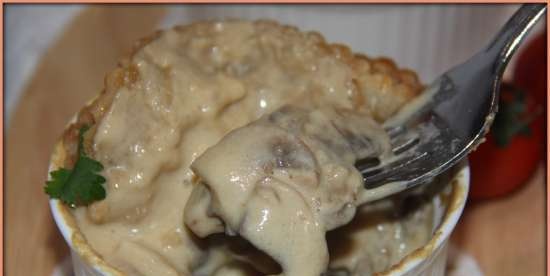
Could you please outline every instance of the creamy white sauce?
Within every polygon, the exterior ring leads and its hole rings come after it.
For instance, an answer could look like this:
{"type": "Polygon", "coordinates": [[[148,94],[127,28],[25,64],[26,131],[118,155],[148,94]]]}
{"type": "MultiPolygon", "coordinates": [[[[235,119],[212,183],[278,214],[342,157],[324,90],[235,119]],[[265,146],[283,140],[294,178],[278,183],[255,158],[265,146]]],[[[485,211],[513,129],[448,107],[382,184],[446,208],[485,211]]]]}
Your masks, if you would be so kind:
{"type": "Polygon", "coordinates": [[[320,109],[310,110],[286,106],[226,135],[220,142],[203,153],[191,166],[200,179],[186,206],[185,219],[186,225],[201,238],[220,231],[232,235],[239,234],[254,245],[274,258],[282,267],[285,275],[317,276],[325,271],[329,262],[328,250],[325,240],[325,232],[349,222],[354,216],[360,194],[364,191],[362,177],[354,167],[355,161],[362,158],[386,155],[390,149],[385,133],[379,126],[364,116],[330,109],[320,109]]]}
{"type": "MultiPolygon", "coordinates": [[[[93,143],[93,156],[105,166],[107,198],[88,207],[77,208],[74,213],[80,228],[90,245],[110,264],[129,275],[249,275],[283,273],[287,275],[318,275],[333,265],[325,239],[325,232],[350,222],[355,212],[356,199],[363,193],[361,178],[352,166],[356,158],[385,152],[388,146],[379,137],[380,129],[371,117],[381,123],[415,95],[414,88],[389,65],[354,56],[344,47],[328,47],[318,34],[301,32],[269,22],[228,21],[199,23],[166,31],[137,51],[128,62],[137,72],[137,78],[119,89],[109,110],[98,124],[93,143]],[[299,151],[314,148],[315,152],[294,155],[292,161],[281,159],[272,164],[274,152],[265,142],[279,134],[299,151]],[[306,122],[298,132],[292,132],[284,119],[276,123],[268,122],[269,115],[286,106],[292,106],[306,122]],[[346,129],[371,138],[372,145],[357,150],[330,124],[331,120],[346,129]],[[240,234],[254,245],[235,241],[217,232],[233,235],[240,234]],[[318,144],[323,135],[337,145],[328,147],[318,144]],[[292,170],[291,162],[298,162],[309,169],[292,170]],[[262,160],[264,167],[254,164],[254,160],[262,160]],[[265,172],[273,164],[272,176],[265,172]],[[274,261],[259,250],[273,256],[274,261]],[[223,147],[225,142],[235,146],[223,147]],[[253,156],[242,156],[243,151],[253,156]]],[[[390,232],[382,231],[383,245],[391,249],[394,242],[390,232]]],[[[396,257],[384,258],[384,269],[410,251],[405,250],[396,257]]],[[[418,223],[418,231],[429,231],[429,219],[418,223]]],[[[349,271],[359,271],[357,275],[370,275],[370,271],[346,266],[349,271]]],[[[359,238],[362,247],[369,248],[369,238],[359,238]]],[[[401,227],[405,220],[388,223],[401,227]]],[[[353,256],[361,256],[365,250],[356,250],[353,256]]],[[[421,242],[411,242],[411,247],[420,246],[421,242]]],[[[377,231],[369,227],[360,232],[377,231]]],[[[412,237],[403,236],[402,240],[407,241],[412,237]]],[[[287,153],[284,147],[276,150],[287,153]]]]}

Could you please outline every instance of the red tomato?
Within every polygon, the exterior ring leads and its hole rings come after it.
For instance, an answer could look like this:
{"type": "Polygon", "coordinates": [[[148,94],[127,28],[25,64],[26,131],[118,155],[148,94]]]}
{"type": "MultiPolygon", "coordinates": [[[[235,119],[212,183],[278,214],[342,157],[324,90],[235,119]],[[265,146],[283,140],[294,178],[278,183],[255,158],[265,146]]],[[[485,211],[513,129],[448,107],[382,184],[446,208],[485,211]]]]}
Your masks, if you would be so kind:
{"type": "Polygon", "coordinates": [[[546,29],[539,34],[519,53],[513,77],[514,87],[504,83],[501,89],[500,109],[492,129],[487,137],[487,141],[469,156],[472,171],[472,183],[470,195],[471,199],[486,199],[506,195],[526,183],[532,175],[541,159],[545,156],[546,128],[547,70],[547,38],[546,29]],[[517,129],[522,125],[528,124],[530,134],[528,135],[517,129]]]}
{"type": "Polygon", "coordinates": [[[513,81],[516,86],[525,90],[529,93],[534,94],[536,99],[546,107],[547,89],[547,35],[546,29],[539,34],[531,41],[529,43],[524,50],[518,53],[518,57],[514,72],[513,81]]]}
{"type": "Polygon", "coordinates": [[[525,183],[531,177],[545,153],[545,130],[544,125],[545,121],[542,115],[542,106],[538,104],[533,94],[521,90],[504,83],[501,89],[501,97],[498,113],[492,128],[487,137],[487,141],[482,144],[469,157],[472,174],[472,180],[470,194],[470,198],[474,200],[491,198],[508,194],[525,183]]]}

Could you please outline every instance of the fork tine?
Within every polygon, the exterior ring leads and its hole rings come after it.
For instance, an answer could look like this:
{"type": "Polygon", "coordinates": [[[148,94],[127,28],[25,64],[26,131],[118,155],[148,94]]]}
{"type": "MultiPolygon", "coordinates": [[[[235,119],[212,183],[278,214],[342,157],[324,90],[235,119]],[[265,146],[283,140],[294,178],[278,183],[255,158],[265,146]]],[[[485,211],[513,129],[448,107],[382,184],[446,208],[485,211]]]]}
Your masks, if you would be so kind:
{"type": "Polygon", "coordinates": [[[381,162],[380,162],[379,158],[375,157],[370,157],[358,161],[355,165],[358,170],[361,171],[366,170],[369,168],[375,167],[379,165],[380,165],[381,162]]]}
{"type": "Polygon", "coordinates": [[[406,131],[405,127],[401,126],[394,126],[396,127],[391,127],[387,129],[386,130],[387,133],[390,139],[391,140],[392,140],[399,136],[406,131]]]}
{"type": "MultiPolygon", "coordinates": [[[[418,134],[407,131],[407,129],[401,126],[396,126],[398,127],[393,127],[387,130],[392,146],[392,151],[394,155],[399,155],[411,149],[418,144],[420,140],[418,134]]],[[[364,174],[374,174],[378,170],[381,163],[379,157],[369,157],[364,159],[358,160],[355,166],[364,174]]]]}
{"type": "Polygon", "coordinates": [[[419,160],[427,157],[428,156],[427,152],[423,152],[423,153],[415,155],[404,157],[393,162],[383,167],[378,169],[375,173],[363,173],[365,186],[366,189],[372,189],[380,186],[388,182],[395,181],[392,177],[397,173],[401,172],[400,169],[405,167],[409,164],[415,162],[419,162],[419,160]]]}
{"type": "Polygon", "coordinates": [[[404,138],[398,140],[393,147],[392,151],[394,155],[398,155],[403,153],[411,149],[415,146],[420,142],[420,138],[418,134],[414,134],[410,135],[407,135],[410,137],[402,137],[404,138]]]}

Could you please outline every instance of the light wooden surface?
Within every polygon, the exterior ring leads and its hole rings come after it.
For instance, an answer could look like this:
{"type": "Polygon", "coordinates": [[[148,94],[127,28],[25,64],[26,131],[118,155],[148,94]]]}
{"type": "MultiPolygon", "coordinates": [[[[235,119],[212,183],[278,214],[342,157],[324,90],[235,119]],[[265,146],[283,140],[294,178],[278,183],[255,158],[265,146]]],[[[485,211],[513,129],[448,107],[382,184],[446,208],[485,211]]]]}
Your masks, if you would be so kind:
{"type": "Polygon", "coordinates": [[[53,146],[70,117],[88,100],[102,89],[104,74],[115,67],[117,59],[128,51],[136,40],[153,31],[163,14],[162,10],[139,7],[127,8],[94,6],[77,17],[60,38],[45,55],[28,85],[19,106],[13,115],[7,134],[6,148],[5,217],[6,232],[5,245],[5,272],[10,276],[32,276],[51,275],[52,269],[67,253],[67,249],[52,220],[43,187],[46,178],[49,156],[53,146]]]}
{"type": "Polygon", "coordinates": [[[479,263],[484,273],[489,276],[532,276],[545,275],[545,257],[546,249],[545,213],[546,183],[545,168],[541,165],[528,184],[509,196],[501,199],[476,203],[468,205],[452,237],[452,242],[472,254],[479,263]]]}
{"type": "MultiPolygon", "coordinates": [[[[8,276],[31,275],[35,276],[50,275],[54,266],[68,254],[68,250],[54,224],[42,189],[46,176],[49,155],[67,120],[89,99],[101,89],[104,74],[115,66],[117,59],[128,50],[135,40],[152,32],[155,25],[163,14],[163,9],[123,8],[107,8],[97,6],[87,10],[77,18],[46,54],[27,87],[25,94],[13,116],[7,134],[6,147],[5,208],[5,257],[6,272],[8,276]]],[[[526,187],[508,198],[469,206],[453,237],[453,242],[475,256],[487,276],[517,276],[544,275],[544,220],[545,176],[541,168],[526,187]]]]}

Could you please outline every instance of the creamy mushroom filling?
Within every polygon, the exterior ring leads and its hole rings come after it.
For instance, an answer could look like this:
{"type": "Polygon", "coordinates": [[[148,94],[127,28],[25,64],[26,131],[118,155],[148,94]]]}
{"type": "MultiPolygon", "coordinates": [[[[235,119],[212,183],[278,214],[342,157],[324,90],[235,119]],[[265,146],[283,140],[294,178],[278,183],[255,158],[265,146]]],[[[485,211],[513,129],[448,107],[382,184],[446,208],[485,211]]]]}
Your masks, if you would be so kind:
{"type": "Polygon", "coordinates": [[[185,224],[196,234],[201,237],[221,232],[231,235],[239,234],[280,263],[285,275],[306,276],[317,276],[326,270],[329,260],[328,250],[325,240],[325,232],[349,222],[354,216],[358,202],[359,194],[364,190],[362,176],[353,166],[358,158],[375,157],[388,154],[389,146],[383,130],[371,120],[353,113],[324,109],[307,110],[286,106],[226,135],[219,143],[205,151],[190,167],[199,177],[199,183],[193,190],[185,209],[185,224]]]}
{"type": "Polygon", "coordinates": [[[356,210],[357,200],[363,191],[362,178],[352,165],[357,158],[388,154],[388,143],[379,125],[418,93],[420,85],[413,73],[399,69],[388,60],[373,60],[354,54],[344,46],[328,45],[319,34],[303,32],[271,22],[214,21],[193,24],[164,31],[138,49],[122,66],[122,79],[113,81],[118,86],[111,103],[97,122],[90,143],[90,155],[104,165],[107,199],[73,211],[79,228],[94,251],[112,266],[126,275],[181,275],[208,276],[285,274],[305,276],[344,270],[351,275],[367,275],[387,268],[428,240],[412,234],[406,222],[417,216],[414,228],[430,237],[431,225],[427,208],[417,208],[413,215],[370,220],[361,207],[356,210]],[[339,232],[338,239],[355,241],[351,250],[337,249],[332,233],[339,232]],[[346,232],[356,213],[364,220],[373,222],[346,232]]]}

